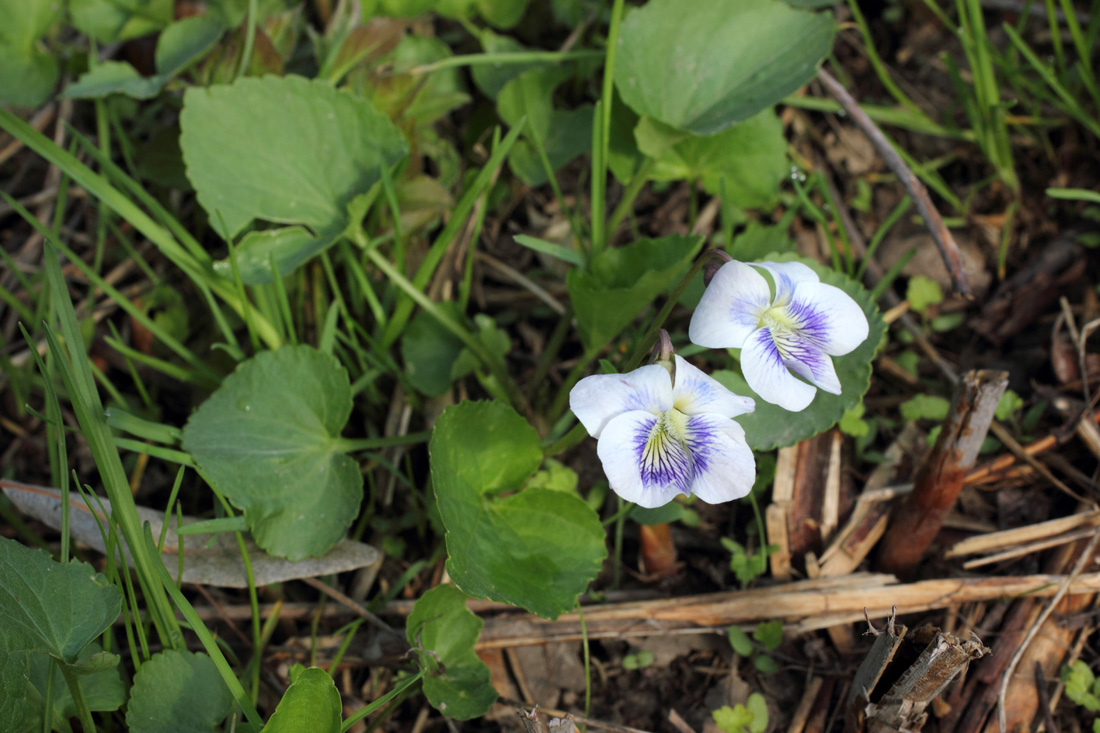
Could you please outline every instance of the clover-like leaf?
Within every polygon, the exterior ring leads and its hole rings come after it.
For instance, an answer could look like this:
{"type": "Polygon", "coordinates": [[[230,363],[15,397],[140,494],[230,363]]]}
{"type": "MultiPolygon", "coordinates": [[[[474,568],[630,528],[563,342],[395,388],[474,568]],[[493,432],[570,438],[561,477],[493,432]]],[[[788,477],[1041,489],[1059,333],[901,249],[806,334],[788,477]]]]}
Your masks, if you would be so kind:
{"type": "Polygon", "coordinates": [[[184,96],[180,140],[188,176],[213,227],[225,238],[235,238],[257,221],[287,225],[282,234],[244,239],[237,250],[239,272],[245,283],[263,283],[273,279],[267,257],[273,256],[282,275],[334,243],[349,223],[348,205],[381,180],[381,166],[392,166],[405,154],[405,143],[396,127],[368,101],[323,82],[294,77],[244,78],[232,84],[189,89],[184,96]]]}
{"type": "Polygon", "coordinates": [[[347,372],[334,357],[304,344],[262,353],[241,364],[192,416],[183,431],[183,448],[191,453],[202,472],[244,515],[256,544],[269,553],[295,561],[323,554],[339,541],[356,514],[362,497],[362,476],[355,461],[344,453],[340,434],[351,413],[352,399],[347,372]]]}
{"type": "Polygon", "coordinates": [[[316,667],[305,668],[301,665],[296,665],[291,671],[291,683],[270,719],[260,733],[297,733],[304,730],[313,733],[338,733],[341,729],[341,718],[342,708],[340,695],[330,675],[323,669],[316,667]]]}
{"type": "Polygon", "coordinates": [[[542,488],[521,488],[543,460],[538,433],[510,407],[496,402],[463,402],[444,411],[435,426],[430,444],[431,470],[440,515],[445,526],[448,552],[447,570],[455,583],[468,594],[518,605],[541,616],[554,618],[573,607],[576,599],[599,570],[606,555],[604,531],[595,512],[576,494],[542,488]]]}
{"type": "Polygon", "coordinates": [[[75,560],[61,564],[41,550],[30,549],[12,539],[0,538],[0,636],[6,637],[8,649],[46,653],[65,663],[75,664],[81,651],[115,621],[121,611],[122,598],[117,588],[88,564],[75,560]]]}
{"type": "Polygon", "coordinates": [[[702,237],[672,235],[656,239],[645,239],[626,246],[607,249],[595,257],[587,270],[573,269],[567,274],[567,283],[582,339],[587,347],[606,345],[662,292],[678,281],[686,271],[702,244],[702,237]]]}
{"type": "Polygon", "coordinates": [[[490,682],[490,669],[475,655],[474,646],[484,623],[466,607],[467,596],[455,586],[441,585],[430,590],[417,601],[407,621],[406,635],[420,666],[424,670],[423,691],[431,704],[452,719],[465,720],[484,715],[499,697],[490,682]]]}
{"type": "Polygon", "coordinates": [[[710,135],[761,112],[810,81],[826,54],[831,50],[835,24],[830,14],[797,11],[781,0],[652,0],[623,20],[614,81],[625,103],[639,113],[699,135],[710,135]]]}
{"type": "MultiPolygon", "coordinates": [[[[791,445],[833,427],[851,409],[860,403],[869,386],[873,360],[883,341],[886,325],[868,291],[851,279],[812,260],[787,254],[765,257],[773,262],[800,261],[815,270],[822,282],[838,287],[854,299],[867,316],[870,334],[863,343],[849,354],[832,358],[841,386],[841,394],[835,395],[819,389],[808,407],[796,414],[762,399],[757,399],[755,412],[736,418],[744,429],[749,446],[758,452],[791,445]]],[[[737,394],[754,395],[740,371],[722,370],[714,373],[713,377],[737,394]]]]}
{"type": "Polygon", "coordinates": [[[168,649],[157,653],[142,665],[135,676],[125,719],[131,733],[213,733],[231,710],[233,698],[221,678],[213,661],[205,654],[168,649]]]}

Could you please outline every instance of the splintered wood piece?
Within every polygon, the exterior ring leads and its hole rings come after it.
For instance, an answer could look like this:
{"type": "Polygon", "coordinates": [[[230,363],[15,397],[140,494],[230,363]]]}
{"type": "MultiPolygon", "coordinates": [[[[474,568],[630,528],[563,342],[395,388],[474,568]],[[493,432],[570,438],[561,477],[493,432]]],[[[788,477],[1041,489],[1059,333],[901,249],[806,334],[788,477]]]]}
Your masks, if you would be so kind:
{"type": "MultiPolygon", "coordinates": [[[[1068,579],[1066,575],[1042,575],[940,579],[901,584],[889,575],[856,574],[842,578],[824,578],[750,590],[638,602],[585,606],[584,613],[589,638],[627,638],[668,634],[722,632],[734,623],[756,623],[777,618],[797,628],[823,628],[830,623],[849,623],[866,608],[871,614],[886,615],[895,604],[900,613],[916,613],[969,602],[986,601],[1025,594],[1033,598],[1053,596],[1068,579]]],[[[569,612],[552,621],[529,614],[501,614],[487,618],[476,648],[483,649],[582,639],[578,614],[569,612]]],[[[1069,594],[1100,592],[1100,573],[1082,573],[1066,586],[1069,594]]]]}
{"type": "Polygon", "coordinates": [[[851,492],[844,493],[842,462],[843,436],[836,430],[821,434],[779,451],[772,501],[766,512],[770,542],[779,546],[779,551],[771,555],[770,561],[773,577],[782,580],[789,579],[791,560],[803,557],[809,552],[819,552],[823,544],[836,529],[841,514],[851,506],[851,492]]]}
{"type": "Polygon", "coordinates": [[[867,633],[872,634],[875,640],[858,668],[850,689],[845,709],[846,730],[862,731],[866,729],[868,716],[874,711],[870,702],[880,680],[893,660],[907,631],[906,626],[895,623],[896,612],[892,611],[885,629],[881,630],[876,629],[865,612],[868,628],[867,633]]]}
{"type": "Polygon", "coordinates": [[[955,544],[945,553],[945,557],[950,558],[992,552],[1025,544],[1049,539],[1085,527],[1094,527],[1100,524],[1100,510],[1093,510],[1013,529],[979,535],[965,539],[955,544]]]}
{"type": "Polygon", "coordinates": [[[952,406],[935,445],[926,456],[916,474],[913,491],[894,508],[888,528],[879,549],[879,564],[885,570],[899,574],[907,574],[913,570],[941,528],[944,520],[956,502],[968,469],[972,467],[991,424],[996,406],[1007,387],[1008,373],[1000,371],[975,370],[967,373],[958,384],[952,406]]]}
{"type": "Polygon", "coordinates": [[[871,650],[858,671],[850,694],[848,712],[852,730],[879,733],[920,730],[927,719],[927,708],[956,676],[973,660],[990,652],[978,639],[964,640],[927,625],[908,635],[904,626],[895,626],[892,619],[887,629],[879,634],[871,650]]]}
{"type": "Polygon", "coordinates": [[[823,684],[823,678],[815,675],[807,685],[792,717],[787,733],[803,733],[812,711],[819,692],[823,684]]]}
{"type": "MultiPolygon", "coordinates": [[[[837,534],[818,562],[821,577],[839,577],[854,572],[878,542],[886,528],[889,508],[886,504],[860,500],[856,505],[844,528],[837,534]]],[[[917,427],[912,423],[908,423],[885,452],[885,461],[874,469],[865,486],[863,496],[886,487],[896,479],[902,464],[913,449],[919,434],[917,427]]]]}

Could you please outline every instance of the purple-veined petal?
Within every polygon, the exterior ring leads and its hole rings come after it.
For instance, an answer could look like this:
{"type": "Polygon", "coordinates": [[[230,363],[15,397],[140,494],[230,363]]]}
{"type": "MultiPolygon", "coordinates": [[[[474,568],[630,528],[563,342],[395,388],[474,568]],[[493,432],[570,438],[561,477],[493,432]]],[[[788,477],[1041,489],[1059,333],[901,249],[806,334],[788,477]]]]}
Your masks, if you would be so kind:
{"type": "Polygon", "coordinates": [[[746,340],[759,326],[760,317],[770,304],[770,292],[766,279],[753,268],[741,262],[731,261],[720,267],[705,290],[689,324],[689,339],[695,344],[710,348],[741,348],[746,340]]]}
{"type": "Polygon", "coordinates": [[[748,494],[755,480],[755,459],[745,440],[744,431],[737,423],[717,415],[709,414],[692,416],[688,421],[686,433],[688,446],[695,460],[696,472],[691,492],[707,503],[716,504],[740,498],[748,494]]]}
{"type": "Polygon", "coordinates": [[[654,414],[659,414],[671,409],[673,403],[672,380],[668,371],[662,366],[654,364],[642,367],[626,374],[608,375],[593,375],[580,380],[570,392],[570,408],[592,437],[599,438],[603,430],[613,418],[624,413],[641,410],[654,414]]]}
{"type": "Polygon", "coordinates": [[[769,328],[761,328],[748,340],[741,353],[741,366],[746,382],[762,399],[791,411],[801,411],[811,403],[817,388],[798,379],[790,373],[769,328]]]}
{"type": "Polygon", "coordinates": [[[694,461],[687,451],[681,435],[683,426],[670,424],[670,414],[654,415],[644,411],[634,411],[617,416],[606,425],[598,441],[597,452],[612,489],[622,498],[646,508],[662,506],[689,489],[695,474],[694,461]]]}
{"type": "Polygon", "coordinates": [[[850,353],[868,337],[869,325],[865,314],[855,300],[838,287],[819,282],[806,282],[796,285],[793,298],[784,310],[801,337],[811,342],[828,354],[837,356],[850,353]]]}
{"type": "Polygon", "coordinates": [[[787,368],[799,376],[811,382],[819,388],[833,394],[841,394],[841,385],[836,373],[831,357],[810,343],[805,341],[787,342],[783,339],[778,339],[780,350],[787,368]]]}
{"type": "Polygon", "coordinates": [[[819,277],[813,269],[800,262],[788,262],[778,263],[769,261],[760,263],[756,266],[766,269],[772,277],[776,290],[772,303],[779,304],[786,303],[791,297],[796,287],[802,283],[819,282],[819,277]]]}
{"type": "Polygon", "coordinates": [[[751,398],[737,395],[713,378],[695,367],[678,355],[675,355],[675,384],[673,389],[674,407],[681,412],[690,415],[705,413],[717,414],[725,418],[731,418],[754,411],[755,403],[751,398]]]}

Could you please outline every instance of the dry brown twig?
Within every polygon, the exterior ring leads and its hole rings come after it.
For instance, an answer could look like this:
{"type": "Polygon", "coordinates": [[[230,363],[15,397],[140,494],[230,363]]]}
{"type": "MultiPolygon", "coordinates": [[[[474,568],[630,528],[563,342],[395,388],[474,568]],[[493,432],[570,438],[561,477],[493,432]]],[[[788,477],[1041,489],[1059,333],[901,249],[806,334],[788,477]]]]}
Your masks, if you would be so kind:
{"type": "Polygon", "coordinates": [[[951,234],[932,202],[925,187],[905,163],[884,134],[863,110],[847,90],[825,68],[818,70],[818,78],[867,137],[887,165],[897,176],[912,197],[932,236],[939,249],[957,292],[967,297],[972,296],[961,253],[951,234]]]}

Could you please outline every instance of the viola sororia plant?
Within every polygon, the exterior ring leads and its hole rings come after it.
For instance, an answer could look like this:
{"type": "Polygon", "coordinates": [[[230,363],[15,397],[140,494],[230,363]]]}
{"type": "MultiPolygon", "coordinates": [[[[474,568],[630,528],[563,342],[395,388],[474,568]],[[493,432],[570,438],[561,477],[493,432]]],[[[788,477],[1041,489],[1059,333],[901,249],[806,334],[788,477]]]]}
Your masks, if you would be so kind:
{"type": "Polygon", "coordinates": [[[581,380],[570,393],[570,408],[592,436],[598,439],[598,454],[613,490],[623,498],[648,508],[664,505],[679,495],[696,496],[710,503],[720,503],[745,496],[751,490],[755,477],[755,460],[745,441],[744,430],[731,419],[753,411],[754,400],[735,394],[676,354],[671,361],[663,360],[622,375],[594,375],[581,380]]]}
{"type": "Polygon", "coordinates": [[[868,338],[868,319],[855,300],[838,287],[823,283],[811,268],[799,262],[765,262],[753,265],[731,260],[716,272],[691,320],[689,334],[692,342],[705,347],[741,349],[741,366],[747,384],[763,399],[792,411],[802,411],[813,401],[817,388],[839,396],[842,386],[830,357],[849,354],[868,338]],[[760,270],[771,275],[771,287],[760,270]]]}
{"type": "MultiPolygon", "coordinates": [[[[178,20],[171,0],[0,1],[0,104],[48,104],[33,115],[0,108],[0,127],[18,141],[19,168],[59,171],[55,220],[89,228],[70,242],[71,228],[48,230],[18,203],[42,194],[12,182],[0,223],[19,212],[43,240],[44,282],[15,267],[0,286],[0,308],[15,305],[33,355],[44,342],[51,352],[38,377],[11,378],[19,406],[43,398],[53,443],[42,517],[90,508],[66,488],[75,440],[87,442],[103,493],[102,515],[57,520],[64,564],[0,537],[0,731],[125,725],[135,733],[169,730],[340,731],[377,712],[371,726],[406,729],[386,719],[415,688],[450,719],[479,718],[497,701],[496,671],[479,657],[483,620],[466,606],[470,597],[492,599],[553,620],[619,584],[625,524],[745,497],[757,482],[758,451],[791,444],[833,425],[867,390],[871,360],[884,328],[869,294],[839,272],[783,259],[769,243],[718,270],[691,320],[673,306],[690,303],[706,246],[738,252],[734,228],[759,226],[784,204],[788,144],[777,104],[811,80],[833,44],[835,18],[778,0],[659,0],[601,3],[515,0],[390,0],[332,3],[208,0],[178,20]],[[384,555],[361,599],[383,615],[396,598],[418,598],[407,620],[403,661],[373,666],[368,687],[295,665],[274,674],[264,645],[285,627],[261,618],[257,586],[268,578],[334,577],[384,555]],[[253,635],[239,644],[191,606],[195,584],[249,588],[253,635]],[[667,190],[720,213],[722,234],[707,242],[703,226],[635,226],[644,198],[667,190]],[[67,560],[72,539],[116,553],[95,567],[67,560]],[[136,40],[156,51],[143,67],[116,53],[136,40]],[[39,132],[50,117],[60,118],[74,153],[39,132]],[[593,172],[567,180],[559,171],[588,151],[593,172]],[[739,350],[740,370],[724,351],[672,352],[689,337],[698,346],[739,350]],[[656,362],[638,367],[657,333],[662,334],[656,362]],[[152,505],[178,521],[145,524],[152,505]],[[61,98],[73,100],[80,114],[54,114],[61,98]],[[523,229],[522,248],[495,233],[523,229]],[[129,273],[125,292],[103,273],[129,273]],[[240,550],[230,562],[216,533],[240,550]],[[63,429],[71,405],[81,432],[63,429]],[[594,437],[596,460],[575,445],[594,437]],[[375,699],[345,701],[369,687],[375,699]],[[64,260],[82,276],[63,276],[64,260]]],[[[352,623],[339,651],[317,649],[328,669],[359,675],[340,660],[360,627],[352,623]]]]}

